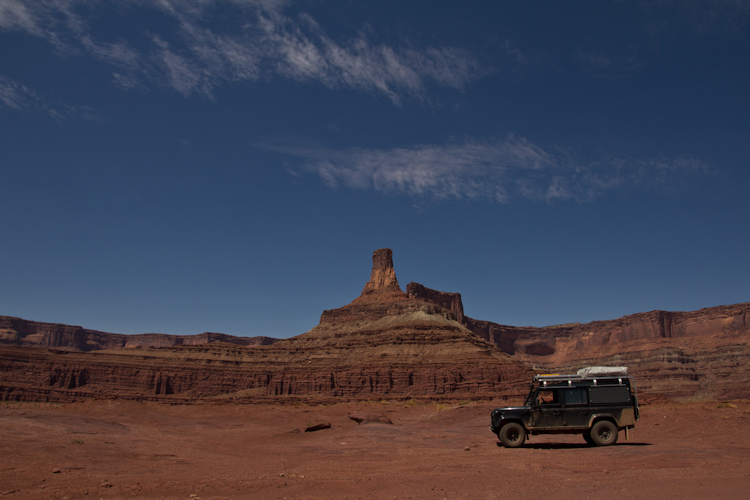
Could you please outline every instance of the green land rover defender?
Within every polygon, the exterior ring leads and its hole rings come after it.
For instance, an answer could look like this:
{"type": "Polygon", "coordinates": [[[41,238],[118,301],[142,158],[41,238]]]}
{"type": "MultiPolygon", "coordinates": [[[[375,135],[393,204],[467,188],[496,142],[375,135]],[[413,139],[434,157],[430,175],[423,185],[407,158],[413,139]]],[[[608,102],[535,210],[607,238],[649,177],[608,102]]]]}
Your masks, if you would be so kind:
{"type": "Polygon", "coordinates": [[[496,434],[506,448],[520,447],[531,435],[546,434],[582,434],[586,442],[592,445],[603,446],[615,444],[620,430],[625,430],[627,440],[629,429],[633,429],[639,417],[639,408],[634,377],[628,375],[628,367],[589,367],[579,370],[577,374],[569,375],[550,374],[534,376],[530,384],[530,390],[523,406],[499,408],[492,411],[490,430],[496,434]]]}

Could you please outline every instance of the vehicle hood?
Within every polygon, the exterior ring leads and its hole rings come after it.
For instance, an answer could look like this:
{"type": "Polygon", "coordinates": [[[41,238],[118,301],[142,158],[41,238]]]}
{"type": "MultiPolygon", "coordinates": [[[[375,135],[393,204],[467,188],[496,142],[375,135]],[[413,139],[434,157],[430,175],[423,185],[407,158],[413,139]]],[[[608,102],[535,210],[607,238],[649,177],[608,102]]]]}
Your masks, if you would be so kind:
{"type": "Polygon", "coordinates": [[[496,408],[493,412],[493,413],[500,412],[504,412],[523,411],[527,411],[531,410],[531,406],[518,406],[516,407],[508,407],[496,408]]]}

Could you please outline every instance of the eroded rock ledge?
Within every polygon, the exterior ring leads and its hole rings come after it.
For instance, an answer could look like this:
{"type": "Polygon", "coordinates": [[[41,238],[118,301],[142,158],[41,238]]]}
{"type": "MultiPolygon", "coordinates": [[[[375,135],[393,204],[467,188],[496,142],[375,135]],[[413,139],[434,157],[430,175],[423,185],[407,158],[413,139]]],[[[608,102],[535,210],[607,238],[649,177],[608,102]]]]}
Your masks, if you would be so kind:
{"type": "Polygon", "coordinates": [[[143,347],[169,347],[183,345],[197,345],[215,342],[222,342],[245,346],[269,345],[279,339],[262,336],[254,337],[242,337],[210,332],[194,335],[173,335],[153,333],[130,335],[102,332],[69,325],[31,321],[9,316],[0,316],[0,345],[14,345],[26,347],[55,348],[68,350],[89,351],[143,347]]]}

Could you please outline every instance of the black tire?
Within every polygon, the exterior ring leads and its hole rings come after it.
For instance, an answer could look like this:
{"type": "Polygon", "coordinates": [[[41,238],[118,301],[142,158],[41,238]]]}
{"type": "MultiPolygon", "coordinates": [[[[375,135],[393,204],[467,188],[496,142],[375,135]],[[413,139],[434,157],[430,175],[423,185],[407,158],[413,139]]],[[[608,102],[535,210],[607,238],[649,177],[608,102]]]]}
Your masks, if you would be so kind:
{"type": "Polygon", "coordinates": [[[596,422],[591,429],[591,437],[595,445],[600,446],[606,446],[615,444],[617,441],[619,432],[616,426],[611,422],[607,420],[601,420],[596,422]]]}
{"type": "Polygon", "coordinates": [[[584,432],[583,435],[583,437],[586,442],[587,443],[592,446],[595,446],[595,443],[592,438],[590,433],[588,432],[584,432]]]}
{"type": "Polygon", "coordinates": [[[498,434],[498,436],[504,447],[511,448],[521,447],[524,443],[526,438],[526,431],[520,424],[512,422],[504,425],[498,434]]]}

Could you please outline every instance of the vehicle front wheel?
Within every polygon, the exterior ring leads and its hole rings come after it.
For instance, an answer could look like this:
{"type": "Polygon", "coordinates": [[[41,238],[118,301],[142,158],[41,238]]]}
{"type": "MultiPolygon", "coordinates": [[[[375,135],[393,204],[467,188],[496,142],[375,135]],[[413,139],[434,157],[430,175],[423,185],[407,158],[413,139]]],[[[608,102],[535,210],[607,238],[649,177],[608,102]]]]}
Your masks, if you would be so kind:
{"type": "Polygon", "coordinates": [[[591,429],[591,437],[594,443],[599,446],[606,446],[616,444],[618,437],[618,430],[612,422],[605,420],[600,420],[594,424],[594,425],[591,429]]]}
{"type": "Polygon", "coordinates": [[[524,444],[526,437],[526,431],[520,424],[512,422],[504,425],[498,434],[499,439],[505,447],[510,448],[520,447],[524,444]]]}

